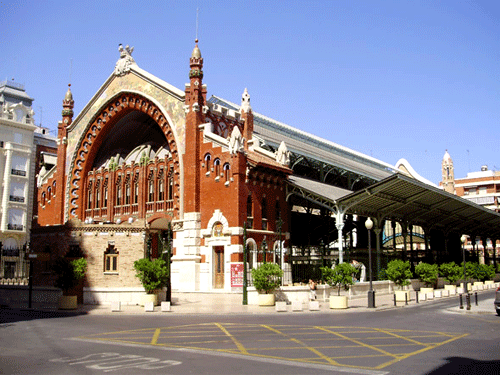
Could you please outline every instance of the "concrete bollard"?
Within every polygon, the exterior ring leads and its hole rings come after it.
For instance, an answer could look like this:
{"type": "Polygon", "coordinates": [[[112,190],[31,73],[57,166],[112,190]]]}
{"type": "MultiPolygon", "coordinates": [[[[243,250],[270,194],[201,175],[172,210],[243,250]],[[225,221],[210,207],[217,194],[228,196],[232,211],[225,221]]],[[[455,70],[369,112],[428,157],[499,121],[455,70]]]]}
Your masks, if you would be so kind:
{"type": "Polygon", "coordinates": [[[146,302],[144,306],[145,310],[145,312],[154,312],[154,302],[150,301],[146,302]]]}
{"type": "Polygon", "coordinates": [[[170,312],[171,310],[171,302],[166,301],[162,301],[161,304],[161,312],[170,312]]]}
{"type": "Polygon", "coordinates": [[[428,292],[430,293],[426,293],[426,298],[427,300],[431,300],[434,299],[434,292],[428,292]]]}
{"type": "Polygon", "coordinates": [[[442,296],[442,291],[440,290],[435,290],[434,293],[434,298],[441,298],[442,296]]]}
{"type": "Polygon", "coordinates": [[[319,311],[320,309],[319,305],[319,301],[310,301],[309,304],[309,310],[312,311],[319,311]]]}
{"type": "Polygon", "coordinates": [[[276,312],[287,312],[287,306],[286,301],[278,301],[276,302],[275,303],[275,308],[276,312]]]}
{"type": "Polygon", "coordinates": [[[426,293],[418,292],[418,297],[419,301],[425,301],[426,299],[426,293]]]}
{"type": "Polygon", "coordinates": [[[450,290],[444,290],[440,291],[442,292],[442,297],[449,297],[450,293],[450,290]]]}
{"type": "Polygon", "coordinates": [[[303,309],[302,302],[298,301],[292,301],[292,311],[303,311],[303,309]]]}
{"type": "Polygon", "coordinates": [[[112,301],[111,304],[111,311],[114,312],[120,312],[121,310],[121,302],[119,301],[112,301]]]}

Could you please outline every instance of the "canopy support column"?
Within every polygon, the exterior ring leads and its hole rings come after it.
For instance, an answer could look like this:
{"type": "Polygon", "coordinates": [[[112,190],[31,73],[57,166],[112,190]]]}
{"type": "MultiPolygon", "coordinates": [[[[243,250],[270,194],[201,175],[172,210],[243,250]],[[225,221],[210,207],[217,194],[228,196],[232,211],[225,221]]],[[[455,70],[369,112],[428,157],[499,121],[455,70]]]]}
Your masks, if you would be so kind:
{"type": "Polygon", "coordinates": [[[336,226],[338,233],[338,242],[339,260],[339,264],[343,263],[343,241],[344,243],[343,236],[343,229],[345,224],[344,221],[344,213],[340,211],[336,211],[336,226]]]}

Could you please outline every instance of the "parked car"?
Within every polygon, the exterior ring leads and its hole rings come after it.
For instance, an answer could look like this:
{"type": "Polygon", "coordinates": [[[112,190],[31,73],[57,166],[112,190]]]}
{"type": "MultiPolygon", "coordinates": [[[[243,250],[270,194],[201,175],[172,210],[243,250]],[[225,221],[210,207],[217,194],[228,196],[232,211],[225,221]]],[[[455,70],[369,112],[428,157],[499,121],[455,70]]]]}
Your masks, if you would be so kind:
{"type": "Polygon", "coordinates": [[[499,315],[500,317],[500,287],[498,287],[496,291],[496,296],[494,301],[494,305],[496,310],[497,315],[499,315]]]}

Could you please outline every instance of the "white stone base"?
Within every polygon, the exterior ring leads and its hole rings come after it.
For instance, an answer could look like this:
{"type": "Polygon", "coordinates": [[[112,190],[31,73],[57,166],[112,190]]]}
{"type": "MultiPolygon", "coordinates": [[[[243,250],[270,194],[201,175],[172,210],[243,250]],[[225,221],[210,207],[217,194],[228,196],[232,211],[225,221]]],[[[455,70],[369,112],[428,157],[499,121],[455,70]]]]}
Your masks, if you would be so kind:
{"type": "Polygon", "coordinates": [[[276,301],[275,304],[275,308],[276,312],[287,312],[287,306],[286,301],[276,301]]]}
{"type": "Polygon", "coordinates": [[[161,312],[170,312],[171,310],[171,303],[166,301],[162,301],[164,302],[161,302],[161,312]]]}
{"type": "Polygon", "coordinates": [[[296,301],[292,301],[292,311],[303,311],[303,309],[302,302],[296,301]]]}
{"type": "Polygon", "coordinates": [[[319,303],[318,301],[310,301],[309,304],[309,310],[312,311],[318,311],[320,310],[319,303]]]}
{"type": "Polygon", "coordinates": [[[115,301],[111,302],[111,311],[114,312],[120,312],[121,310],[121,302],[119,301],[115,301]]]}
{"type": "Polygon", "coordinates": [[[418,292],[418,295],[419,301],[425,301],[426,299],[426,293],[418,292]]]}
{"type": "Polygon", "coordinates": [[[442,296],[442,291],[440,290],[435,290],[434,293],[434,298],[441,298],[442,296]]]}
{"type": "Polygon", "coordinates": [[[154,302],[150,301],[145,303],[144,308],[145,312],[154,312],[154,302]]]}
{"type": "Polygon", "coordinates": [[[450,295],[450,291],[448,290],[442,290],[441,293],[442,293],[442,297],[448,297],[450,295]]]}

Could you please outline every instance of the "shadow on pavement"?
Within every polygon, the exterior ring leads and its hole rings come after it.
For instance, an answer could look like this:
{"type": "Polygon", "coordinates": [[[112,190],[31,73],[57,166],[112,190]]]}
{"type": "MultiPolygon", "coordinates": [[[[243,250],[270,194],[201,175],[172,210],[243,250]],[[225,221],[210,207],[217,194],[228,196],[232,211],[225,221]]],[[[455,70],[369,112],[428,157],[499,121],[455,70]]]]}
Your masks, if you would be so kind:
{"type": "Polygon", "coordinates": [[[0,328],[8,326],[8,323],[13,323],[21,321],[26,321],[40,319],[62,318],[67,317],[72,317],[82,315],[86,315],[88,312],[76,311],[44,311],[32,309],[11,308],[5,307],[0,309],[0,328]]]}
{"type": "Polygon", "coordinates": [[[484,361],[461,357],[449,357],[445,359],[449,362],[435,369],[426,375],[441,375],[445,374],[464,375],[475,375],[496,374],[500,374],[500,360],[492,360],[484,361]]]}

